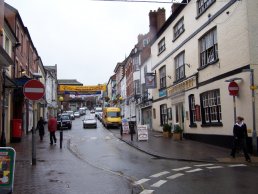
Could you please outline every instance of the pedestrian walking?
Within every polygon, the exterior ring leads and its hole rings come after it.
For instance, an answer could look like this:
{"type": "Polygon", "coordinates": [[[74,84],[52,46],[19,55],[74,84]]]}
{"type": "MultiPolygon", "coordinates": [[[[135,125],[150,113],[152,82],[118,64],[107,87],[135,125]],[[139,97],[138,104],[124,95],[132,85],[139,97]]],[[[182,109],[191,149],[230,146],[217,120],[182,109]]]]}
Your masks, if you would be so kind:
{"type": "Polygon", "coordinates": [[[45,123],[42,116],[41,118],[40,116],[40,118],[37,124],[37,128],[39,131],[40,140],[42,141],[45,133],[44,129],[44,125],[45,123]]]}
{"type": "Polygon", "coordinates": [[[240,116],[238,116],[237,119],[237,121],[233,128],[233,136],[234,138],[233,143],[233,147],[231,153],[231,155],[234,159],[235,157],[236,149],[238,148],[243,150],[245,158],[247,162],[251,162],[250,156],[248,155],[247,150],[247,145],[246,140],[248,136],[247,133],[247,127],[245,123],[244,122],[244,118],[240,116]]]}
{"type": "Polygon", "coordinates": [[[57,121],[55,117],[51,116],[50,117],[48,121],[48,129],[50,133],[50,145],[53,145],[53,142],[56,143],[56,138],[55,133],[57,129],[57,121]]]}

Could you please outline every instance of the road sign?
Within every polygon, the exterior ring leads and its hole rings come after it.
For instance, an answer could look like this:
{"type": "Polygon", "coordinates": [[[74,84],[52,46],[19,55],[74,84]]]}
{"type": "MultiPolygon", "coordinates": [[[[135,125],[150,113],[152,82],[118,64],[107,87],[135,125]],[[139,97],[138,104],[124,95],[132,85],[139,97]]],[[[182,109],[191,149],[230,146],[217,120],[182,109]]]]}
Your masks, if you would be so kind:
{"type": "Polygon", "coordinates": [[[229,94],[233,96],[237,96],[239,91],[239,87],[237,83],[233,81],[231,82],[230,82],[228,86],[229,94]]]}
{"type": "Polygon", "coordinates": [[[45,89],[44,85],[39,81],[34,79],[32,80],[30,80],[26,82],[23,88],[23,90],[24,96],[30,100],[38,100],[42,98],[44,95],[45,89]]]}

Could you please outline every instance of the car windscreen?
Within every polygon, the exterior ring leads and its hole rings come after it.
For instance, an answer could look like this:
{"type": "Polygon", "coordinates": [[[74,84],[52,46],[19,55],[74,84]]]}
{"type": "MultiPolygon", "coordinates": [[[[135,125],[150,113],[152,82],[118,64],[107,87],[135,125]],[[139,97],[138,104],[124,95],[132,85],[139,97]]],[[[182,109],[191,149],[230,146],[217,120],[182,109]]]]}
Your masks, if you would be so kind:
{"type": "Polygon", "coordinates": [[[69,120],[70,119],[68,115],[62,115],[62,119],[65,120],[69,120]]]}
{"type": "Polygon", "coordinates": [[[109,112],[108,111],[107,116],[113,118],[120,117],[120,112],[109,112]]]}
{"type": "Polygon", "coordinates": [[[85,120],[95,120],[95,118],[93,117],[85,117],[85,120]]]}

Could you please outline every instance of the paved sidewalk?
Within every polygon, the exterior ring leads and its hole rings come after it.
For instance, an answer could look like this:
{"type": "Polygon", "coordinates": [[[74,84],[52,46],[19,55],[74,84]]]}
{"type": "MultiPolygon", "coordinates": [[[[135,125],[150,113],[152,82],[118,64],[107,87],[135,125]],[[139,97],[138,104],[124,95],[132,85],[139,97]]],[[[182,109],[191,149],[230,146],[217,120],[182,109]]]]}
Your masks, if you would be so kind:
{"type": "Polygon", "coordinates": [[[125,133],[121,139],[120,131],[115,129],[110,131],[118,138],[130,145],[138,149],[155,157],[173,160],[190,161],[200,162],[219,163],[245,163],[251,165],[258,165],[258,156],[251,156],[252,163],[246,162],[243,153],[236,154],[236,158],[229,157],[231,150],[226,148],[221,147],[195,141],[184,139],[181,141],[176,141],[169,138],[163,137],[162,133],[153,131],[149,131],[148,137],[148,141],[138,141],[136,135],[133,136],[133,141],[131,141],[131,136],[126,134],[125,133]]]}

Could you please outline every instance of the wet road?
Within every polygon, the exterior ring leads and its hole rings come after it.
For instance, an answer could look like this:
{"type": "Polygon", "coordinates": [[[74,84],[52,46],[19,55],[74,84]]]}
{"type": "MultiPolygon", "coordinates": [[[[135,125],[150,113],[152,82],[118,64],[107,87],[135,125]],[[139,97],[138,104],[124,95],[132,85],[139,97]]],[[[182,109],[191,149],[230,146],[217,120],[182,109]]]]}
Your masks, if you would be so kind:
{"type": "Polygon", "coordinates": [[[247,166],[243,164],[233,165],[192,163],[167,160],[160,160],[139,151],[129,146],[115,137],[110,131],[105,129],[99,121],[97,129],[83,129],[82,124],[82,117],[77,119],[73,123],[73,129],[65,133],[66,137],[70,143],[70,149],[76,158],[86,166],[90,166],[95,173],[84,175],[89,177],[91,182],[84,182],[83,185],[87,188],[91,188],[92,192],[88,191],[87,193],[110,193],[109,189],[104,192],[103,187],[112,188],[115,194],[138,193],[146,194],[151,193],[163,194],[178,193],[191,193],[195,194],[206,193],[257,193],[258,188],[256,185],[258,178],[258,171],[257,167],[247,166]],[[113,177],[107,182],[100,182],[100,175],[103,179],[103,176],[113,177]]]}

